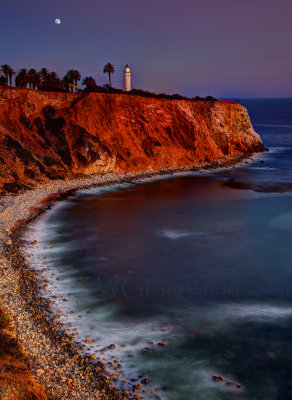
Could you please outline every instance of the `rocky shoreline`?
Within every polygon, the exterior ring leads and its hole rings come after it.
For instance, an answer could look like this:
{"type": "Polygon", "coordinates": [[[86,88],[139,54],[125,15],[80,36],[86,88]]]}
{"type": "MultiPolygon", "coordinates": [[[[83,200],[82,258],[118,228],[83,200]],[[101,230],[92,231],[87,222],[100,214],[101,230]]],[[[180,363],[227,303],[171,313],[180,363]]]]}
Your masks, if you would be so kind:
{"type": "MultiPolygon", "coordinates": [[[[41,295],[41,290],[46,288],[45,280],[26,261],[23,255],[23,246],[31,246],[35,243],[27,244],[21,239],[26,226],[49,208],[56,202],[74,194],[77,190],[126,182],[133,180],[169,174],[176,174],[193,171],[230,167],[240,163],[252,155],[240,153],[235,157],[230,157],[198,167],[168,169],[135,173],[110,173],[91,176],[85,178],[50,181],[32,190],[13,195],[8,193],[0,198],[0,222],[1,230],[0,234],[1,306],[9,316],[18,342],[22,345],[29,360],[29,369],[34,375],[36,381],[45,387],[50,399],[73,399],[141,399],[143,395],[143,389],[142,384],[138,381],[128,390],[119,391],[119,380],[106,367],[103,362],[87,354],[83,354],[82,350],[75,341],[73,337],[60,322],[57,315],[52,312],[52,302],[41,295]]],[[[160,398],[157,392],[156,399],[160,398]]]]}

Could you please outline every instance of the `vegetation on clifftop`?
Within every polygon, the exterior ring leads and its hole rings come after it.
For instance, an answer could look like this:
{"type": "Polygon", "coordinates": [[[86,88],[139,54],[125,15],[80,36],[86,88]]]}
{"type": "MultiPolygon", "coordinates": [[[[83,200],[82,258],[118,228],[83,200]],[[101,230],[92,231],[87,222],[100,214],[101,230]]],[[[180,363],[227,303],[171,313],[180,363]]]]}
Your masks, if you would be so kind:
{"type": "MultiPolygon", "coordinates": [[[[6,64],[1,66],[0,71],[0,86],[12,86],[12,79],[15,74],[15,86],[21,88],[26,88],[43,91],[54,92],[68,92],[73,90],[82,91],[81,89],[73,88],[71,85],[77,86],[79,81],[81,80],[81,75],[79,71],[75,69],[70,69],[63,78],[60,78],[56,72],[51,72],[46,68],[42,68],[39,72],[32,68],[30,69],[22,68],[17,73],[8,65],[6,64]]],[[[82,80],[82,84],[84,87],[83,91],[86,92],[112,93],[119,94],[134,94],[142,97],[181,100],[189,100],[190,98],[176,94],[171,95],[163,93],[156,93],[139,89],[134,89],[129,92],[112,87],[111,76],[115,71],[115,67],[111,63],[107,63],[102,71],[109,76],[109,84],[98,85],[93,77],[86,77],[82,80]]],[[[195,100],[216,101],[217,99],[211,96],[203,97],[197,96],[190,99],[195,100]]]]}

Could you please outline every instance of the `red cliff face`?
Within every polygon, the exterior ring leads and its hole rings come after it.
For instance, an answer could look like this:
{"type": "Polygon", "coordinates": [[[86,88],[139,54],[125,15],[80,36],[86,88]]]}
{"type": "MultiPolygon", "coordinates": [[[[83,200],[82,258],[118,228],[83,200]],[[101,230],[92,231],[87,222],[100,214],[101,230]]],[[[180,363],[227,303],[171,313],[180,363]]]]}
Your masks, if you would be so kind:
{"type": "Polygon", "coordinates": [[[129,95],[103,94],[94,93],[80,94],[38,92],[33,90],[0,88],[0,187],[8,187],[10,183],[29,185],[40,181],[78,174],[91,174],[112,171],[130,171],[153,170],[205,164],[206,162],[219,161],[233,157],[238,154],[262,151],[264,147],[259,135],[254,132],[246,109],[240,105],[232,102],[217,102],[153,99],[129,95]]]}

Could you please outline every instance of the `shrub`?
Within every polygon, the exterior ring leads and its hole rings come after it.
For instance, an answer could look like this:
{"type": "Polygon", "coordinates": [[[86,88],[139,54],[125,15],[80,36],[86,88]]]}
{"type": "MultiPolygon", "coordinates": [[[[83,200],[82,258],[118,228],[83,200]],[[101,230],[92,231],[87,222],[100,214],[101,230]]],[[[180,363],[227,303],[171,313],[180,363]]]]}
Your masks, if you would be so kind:
{"type": "Polygon", "coordinates": [[[206,99],[204,100],[209,101],[217,101],[217,99],[211,96],[208,96],[204,98],[206,99]]]}
{"type": "Polygon", "coordinates": [[[31,131],[33,127],[32,126],[31,122],[25,115],[21,115],[20,120],[20,121],[25,127],[31,131]]]}
{"type": "Polygon", "coordinates": [[[4,183],[3,187],[5,192],[16,193],[21,189],[21,185],[15,182],[6,182],[8,183],[4,183]]]}
{"type": "Polygon", "coordinates": [[[38,129],[43,129],[43,125],[42,121],[40,117],[38,117],[34,119],[34,124],[37,128],[38,129]]]}
{"type": "Polygon", "coordinates": [[[47,166],[49,167],[54,166],[61,166],[60,162],[59,161],[54,159],[54,158],[47,156],[45,156],[43,160],[43,163],[47,166]]]}
{"type": "Polygon", "coordinates": [[[55,113],[55,108],[53,107],[54,106],[48,105],[44,107],[42,111],[43,116],[47,119],[47,118],[51,118],[54,117],[55,113]]]}
{"type": "Polygon", "coordinates": [[[9,150],[14,150],[15,153],[17,157],[24,161],[24,163],[32,162],[36,161],[35,160],[32,154],[29,150],[24,149],[20,143],[12,138],[8,135],[6,135],[4,142],[4,143],[9,150]]]}
{"type": "Polygon", "coordinates": [[[53,132],[54,131],[58,132],[58,131],[62,130],[63,127],[66,123],[64,118],[62,117],[59,117],[55,118],[48,118],[46,119],[45,128],[48,130],[53,132]]]}
{"type": "Polygon", "coordinates": [[[69,149],[59,149],[57,152],[57,153],[61,158],[63,163],[67,165],[67,166],[71,166],[72,164],[72,160],[71,155],[69,149]]]}

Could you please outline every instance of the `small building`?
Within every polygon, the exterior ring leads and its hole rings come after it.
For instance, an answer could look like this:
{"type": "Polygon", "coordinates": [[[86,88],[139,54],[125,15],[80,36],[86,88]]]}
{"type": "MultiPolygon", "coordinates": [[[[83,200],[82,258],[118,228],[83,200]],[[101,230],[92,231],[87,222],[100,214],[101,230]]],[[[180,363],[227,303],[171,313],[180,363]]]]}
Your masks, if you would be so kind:
{"type": "Polygon", "coordinates": [[[128,92],[131,91],[131,70],[127,63],[127,65],[124,68],[124,90],[128,92]]]}

